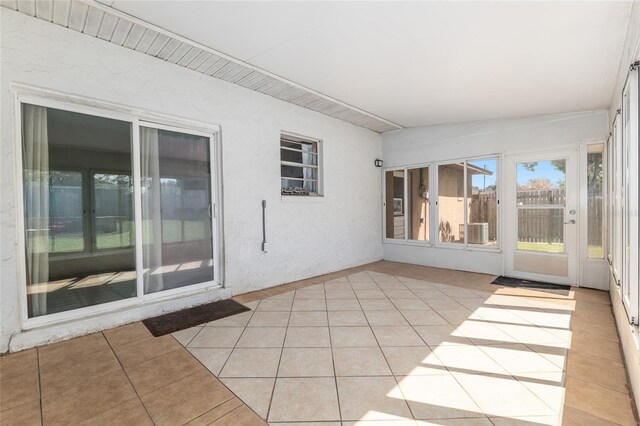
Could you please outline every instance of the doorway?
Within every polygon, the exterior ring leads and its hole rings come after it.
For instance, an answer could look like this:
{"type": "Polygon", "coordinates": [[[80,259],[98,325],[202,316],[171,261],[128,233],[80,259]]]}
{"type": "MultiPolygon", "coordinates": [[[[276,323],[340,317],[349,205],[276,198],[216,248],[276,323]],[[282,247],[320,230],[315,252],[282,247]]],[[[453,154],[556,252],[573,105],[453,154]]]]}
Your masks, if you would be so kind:
{"type": "Polygon", "coordinates": [[[508,182],[507,207],[507,229],[512,231],[506,233],[506,275],[521,278],[563,284],[576,285],[578,281],[579,198],[578,193],[578,152],[574,148],[515,155],[507,157],[508,182]]]}

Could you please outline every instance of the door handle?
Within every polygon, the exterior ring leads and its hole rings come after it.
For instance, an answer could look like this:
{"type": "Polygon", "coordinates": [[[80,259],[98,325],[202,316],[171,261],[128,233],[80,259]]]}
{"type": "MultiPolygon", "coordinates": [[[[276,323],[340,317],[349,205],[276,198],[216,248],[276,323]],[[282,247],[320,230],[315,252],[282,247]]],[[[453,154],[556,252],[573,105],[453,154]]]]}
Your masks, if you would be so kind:
{"type": "Polygon", "coordinates": [[[567,222],[564,222],[564,224],[575,224],[576,222],[576,220],[572,219],[567,222]]]}

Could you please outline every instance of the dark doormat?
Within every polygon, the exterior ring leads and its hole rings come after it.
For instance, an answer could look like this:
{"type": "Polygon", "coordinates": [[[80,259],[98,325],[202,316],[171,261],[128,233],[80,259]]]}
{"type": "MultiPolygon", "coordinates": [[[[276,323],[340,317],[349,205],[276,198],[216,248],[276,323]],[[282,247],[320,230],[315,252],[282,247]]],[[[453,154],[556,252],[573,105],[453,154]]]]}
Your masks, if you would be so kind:
{"type": "Polygon", "coordinates": [[[499,276],[491,283],[493,284],[517,288],[522,288],[556,294],[568,296],[572,286],[567,285],[555,284],[528,280],[503,276],[499,276]]]}
{"type": "Polygon", "coordinates": [[[231,299],[218,301],[171,313],[143,320],[142,322],[155,337],[157,337],[230,316],[251,310],[249,308],[231,299]]]}

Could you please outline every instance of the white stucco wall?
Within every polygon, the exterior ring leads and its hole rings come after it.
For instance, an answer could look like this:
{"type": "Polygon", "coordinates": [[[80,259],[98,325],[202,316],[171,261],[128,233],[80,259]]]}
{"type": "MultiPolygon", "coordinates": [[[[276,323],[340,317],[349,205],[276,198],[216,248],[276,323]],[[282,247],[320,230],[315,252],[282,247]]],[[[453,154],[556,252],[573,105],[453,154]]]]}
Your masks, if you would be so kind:
{"type": "MultiPolygon", "coordinates": [[[[383,134],[382,148],[385,167],[398,167],[416,164],[501,154],[503,162],[505,155],[531,150],[540,150],[564,146],[574,146],[608,136],[606,111],[595,111],[520,118],[428,126],[394,131],[383,134]]],[[[385,243],[383,247],[384,259],[396,261],[500,275],[504,273],[505,257],[504,252],[493,252],[465,250],[385,243]]],[[[498,189],[501,193],[501,199],[505,200],[504,185],[500,186],[504,177],[504,171],[501,172],[498,189]]],[[[506,220],[501,220],[498,225],[503,238],[510,230],[505,229],[506,220]]],[[[501,217],[505,217],[504,202],[500,211],[501,217]]]]}
{"type": "MultiPolygon", "coordinates": [[[[17,82],[104,101],[112,102],[222,126],[224,189],[225,284],[232,294],[238,294],[378,260],[381,256],[380,170],[373,166],[374,159],[381,157],[381,136],[373,132],[180,67],[1,7],[1,78],[0,82],[2,155],[0,159],[0,210],[1,326],[0,351],[7,351],[10,334],[20,333],[19,302],[16,273],[15,181],[18,171],[14,162],[12,108],[9,83],[17,82]],[[324,159],[324,199],[283,202],[280,195],[279,137],[281,130],[322,139],[324,159]],[[270,245],[268,254],[262,252],[261,202],[267,199],[267,237],[270,245]]],[[[35,344],[80,334],[147,316],[170,306],[166,304],[145,309],[135,309],[62,325],[17,336],[12,339],[12,350],[35,344]]],[[[183,303],[190,304],[227,296],[229,292],[197,296],[183,303]]]]}

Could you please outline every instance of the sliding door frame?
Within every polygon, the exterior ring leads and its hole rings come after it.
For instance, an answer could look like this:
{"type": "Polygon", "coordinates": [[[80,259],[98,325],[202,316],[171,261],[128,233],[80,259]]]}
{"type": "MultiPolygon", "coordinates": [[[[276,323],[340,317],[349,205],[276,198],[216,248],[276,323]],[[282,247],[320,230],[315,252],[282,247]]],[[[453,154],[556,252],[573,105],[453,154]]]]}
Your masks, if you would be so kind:
{"type": "Polygon", "coordinates": [[[13,99],[14,155],[16,250],[17,281],[22,329],[26,330],[73,320],[83,319],[93,316],[129,308],[145,306],[189,296],[224,287],[224,269],[222,191],[221,130],[220,126],[180,118],[118,104],[110,103],[14,83],[10,87],[13,99]],[[22,143],[22,104],[30,104],[127,122],[131,124],[132,162],[132,173],[134,180],[134,214],[135,232],[136,296],[126,299],[30,318],[28,314],[28,307],[23,180],[22,143]],[[140,140],[139,133],[140,126],[149,127],[208,137],[210,150],[209,159],[211,166],[211,217],[214,272],[214,280],[150,294],[144,294],[142,275],[142,229],[140,225],[142,216],[141,198],[140,140]]]}
{"type": "Polygon", "coordinates": [[[143,295],[143,300],[153,300],[170,298],[175,295],[181,295],[188,291],[193,291],[218,285],[221,281],[218,276],[220,266],[222,262],[219,255],[220,249],[216,243],[219,234],[217,209],[220,204],[217,197],[219,192],[216,185],[217,178],[215,172],[217,168],[216,163],[216,134],[152,122],[137,118],[133,129],[137,129],[133,137],[134,145],[137,156],[137,161],[134,157],[135,218],[135,223],[142,223],[142,205],[140,155],[140,128],[144,127],[205,137],[209,139],[209,159],[211,167],[210,180],[211,196],[211,224],[214,270],[214,280],[147,294],[144,293],[142,245],[143,245],[142,226],[136,226],[136,247],[140,247],[140,254],[136,248],[136,270],[138,294],[143,295]]]}

